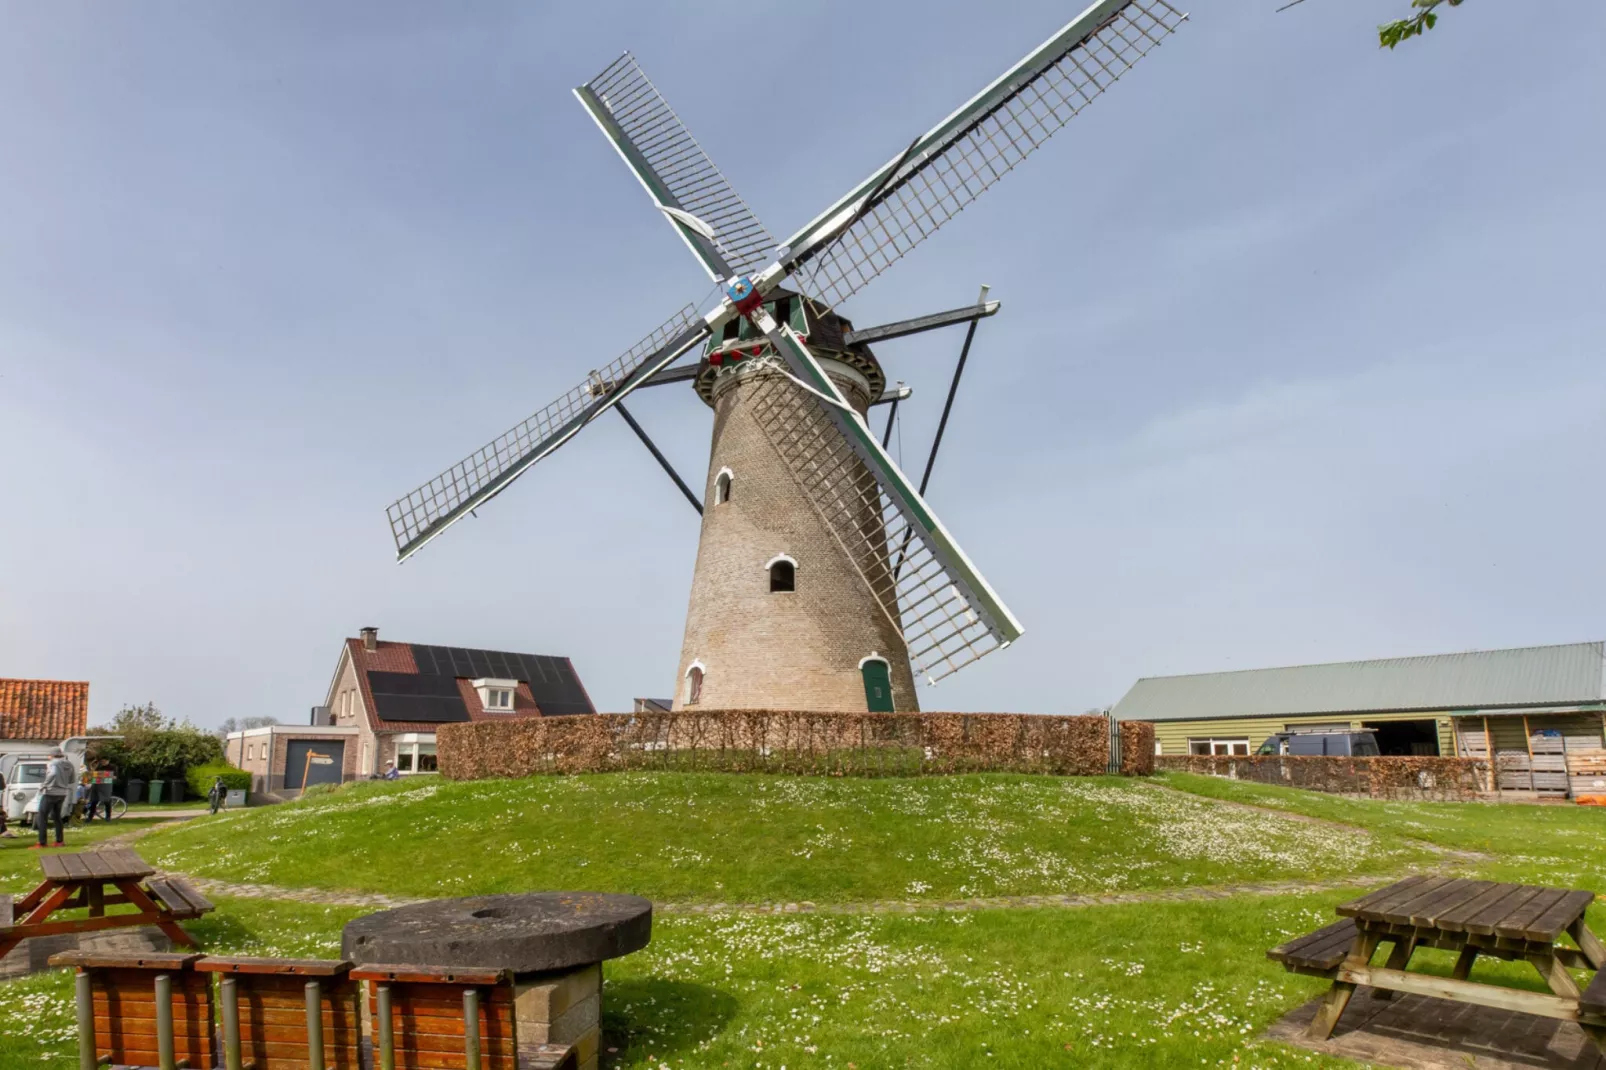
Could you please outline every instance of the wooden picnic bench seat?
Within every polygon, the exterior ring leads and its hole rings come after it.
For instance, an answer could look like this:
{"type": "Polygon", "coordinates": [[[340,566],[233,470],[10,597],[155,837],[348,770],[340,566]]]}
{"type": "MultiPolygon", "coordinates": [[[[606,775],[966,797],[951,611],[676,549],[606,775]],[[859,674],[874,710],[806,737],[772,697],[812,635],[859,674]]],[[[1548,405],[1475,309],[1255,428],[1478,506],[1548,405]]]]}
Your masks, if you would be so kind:
{"type": "Polygon", "coordinates": [[[1353,946],[1358,929],[1354,918],[1347,918],[1273,948],[1266,953],[1269,960],[1282,963],[1286,971],[1307,975],[1332,977],[1353,946]]]}
{"type": "Polygon", "coordinates": [[[213,1067],[215,1058],[211,977],[193,969],[200,954],[151,953],[134,955],[106,954],[74,950],[52,955],[50,965],[78,968],[79,1036],[80,1049],[92,1049],[96,1060],[116,1065],[159,1066],[162,1058],[159,1030],[161,1022],[171,1021],[173,1054],[176,1065],[196,1070],[213,1067]]]}
{"type": "Polygon", "coordinates": [[[322,1065],[329,1070],[359,1070],[361,1041],[359,984],[350,978],[351,962],[334,960],[286,960],[252,957],[208,957],[196,962],[195,969],[205,974],[217,974],[220,980],[222,1025],[225,1051],[239,1051],[240,1064],[259,1070],[304,1070],[312,1065],[314,1006],[317,1014],[316,1040],[323,1053],[322,1065]]]}
{"type": "Polygon", "coordinates": [[[0,894],[0,935],[7,932],[13,927],[13,908],[14,900],[12,894],[0,894]]]}
{"type": "Polygon", "coordinates": [[[145,886],[150,895],[176,919],[187,920],[197,918],[215,909],[214,905],[188,881],[181,877],[166,876],[149,878],[145,886]]]}
{"type": "Polygon", "coordinates": [[[517,1070],[522,1046],[525,1064],[547,1070],[573,1070],[578,1064],[573,1046],[518,1042],[512,977],[505,971],[369,964],[352,970],[350,977],[369,982],[368,1008],[373,1022],[377,1066],[388,1048],[397,1070],[517,1070]]]}

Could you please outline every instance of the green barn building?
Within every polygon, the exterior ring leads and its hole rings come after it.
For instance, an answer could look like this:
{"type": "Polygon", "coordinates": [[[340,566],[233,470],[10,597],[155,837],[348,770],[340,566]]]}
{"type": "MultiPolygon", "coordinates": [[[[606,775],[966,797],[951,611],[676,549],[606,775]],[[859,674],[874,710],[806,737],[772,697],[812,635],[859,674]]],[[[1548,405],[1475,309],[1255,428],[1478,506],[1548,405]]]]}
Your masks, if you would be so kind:
{"type": "Polygon", "coordinates": [[[1549,795],[1606,794],[1606,642],[1583,643],[1140,679],[1111,711],[1116,719],[1154,722],[1158,755],[1249,755],[1274,733],[1295,728],[1372,729],[1384,755],[1498,756],[1500,789],[1549,795]]]}

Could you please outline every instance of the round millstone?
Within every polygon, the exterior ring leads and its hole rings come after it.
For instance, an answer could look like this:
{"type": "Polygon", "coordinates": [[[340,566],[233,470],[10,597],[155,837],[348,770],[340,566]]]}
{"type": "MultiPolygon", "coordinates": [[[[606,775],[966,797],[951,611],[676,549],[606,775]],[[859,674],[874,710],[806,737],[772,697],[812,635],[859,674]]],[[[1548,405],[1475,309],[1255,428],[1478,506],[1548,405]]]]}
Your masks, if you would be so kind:
{"type": "Polygon", "coordinates": [[[510,970],[522,974],[570,969],[626,955],[648,945],[651,933],[651,902],[637,896],[578,892],[553,892],[480,896],[421,903],[368,915],[348,923],[343,929],[342,956],[360,965],[393,964],[510,970]]]}

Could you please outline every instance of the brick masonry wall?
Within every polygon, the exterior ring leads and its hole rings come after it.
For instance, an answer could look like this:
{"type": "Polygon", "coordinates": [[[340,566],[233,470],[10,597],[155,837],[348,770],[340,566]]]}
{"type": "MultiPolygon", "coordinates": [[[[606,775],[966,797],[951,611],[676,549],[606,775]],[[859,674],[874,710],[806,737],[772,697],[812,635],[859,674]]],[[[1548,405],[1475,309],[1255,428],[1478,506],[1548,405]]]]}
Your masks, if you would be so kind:
{"type": "Polygon", "coordinates": [[[1109,761],[1109,724],[1103,716],[1046,716],[1014,714],[832,714],[809,711],[760,710],[597,715],[443,725],[438,735],[440,773],[450,779],[464,780],[549,773],[580,773],[643,769],[665,769],[841,775],[913,775],[1000,771],[1062,775],[1104,775],[1109,761]]]}
{"type": "Polygon", "coordinates": [[[1351,758],[1316,756],[1188,756],[1162,756],[1154,760],[1157,770],[1185,772],[1340,794],[1357,794],[1381,798],[1458,800],[1474,798],[1488,790],[1488,763],[1480,759],[1431,757],[1377,757],[1351,758]]]}
{"type": "MultiPolygon", "coordinates": [[[[755,390],[796,388],[775,372],[727,371],[716,386],[713,439],[704,493],[706,503],[674,696],[677,710],[685,705],[688,673],[695,663],[704,669],[700,709],[758,709],[866,712],[867,702],[859,663],[870,655],[880,656],[890,665],[894,709],[914,712],[919,708],[907,651],[898,632],[816,511],[749,409],[755,390]],[[771,594],[766,564],[780,554],[796,561],[796,592],[771,594]],[[714,482],[727,466],[733,474],[731,500],[717,505],[714,482]]],[[[857,406],[867,402],[845,378],[837,380],[857,406]]]]}

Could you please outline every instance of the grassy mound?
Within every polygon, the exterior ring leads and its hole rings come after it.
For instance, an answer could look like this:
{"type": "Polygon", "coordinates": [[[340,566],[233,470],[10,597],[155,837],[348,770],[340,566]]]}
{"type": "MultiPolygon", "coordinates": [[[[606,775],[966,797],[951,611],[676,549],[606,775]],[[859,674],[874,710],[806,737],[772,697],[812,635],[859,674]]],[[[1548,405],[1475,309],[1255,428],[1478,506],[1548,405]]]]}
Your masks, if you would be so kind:
{"type": "Polygon", "coordinates": [[[509,781],[366,783],[303,802],[200,819],[142,841],[142,853],[166,869],[227,881],[434,896],[580,887],[636,893],[660,901],[747,903],[942,900],[1055,893],[1091,893],[1392,872],[1427,857],[1422,848],[1392,834],[1335,834],[1329,828],[1114,778],[1096,780],[983,775],[887,780],[829,779],[720,774],[637,773],[509,781]]]}

